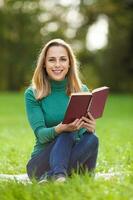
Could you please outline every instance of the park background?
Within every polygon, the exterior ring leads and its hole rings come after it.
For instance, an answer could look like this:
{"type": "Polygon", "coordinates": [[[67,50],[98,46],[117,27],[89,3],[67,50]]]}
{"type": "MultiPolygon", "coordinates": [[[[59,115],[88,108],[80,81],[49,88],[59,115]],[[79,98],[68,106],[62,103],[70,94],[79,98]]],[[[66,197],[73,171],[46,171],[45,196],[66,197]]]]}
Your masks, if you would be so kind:
{"type": "Polygon", "coordinates": [[[82,76],[81,77],[84,83],[91,89],[105,85],[110,87],[110,95],[105,110],[103,118],[98,120],[97,125],[97,130],[100,141],[100,149],[97,167],[97,172],[102,173],[119,173],[122,175],[114,177],[109,181],[102,179],[93,182],[86,176],[82,177],[76,176],[65,185],[57,186],[48,184],[45,190],[36,185],[31,186],[27,186],[16,183],[10,183],[0,184],[0,199],[36,199],[37,196],[41,198],[50,199],[63,199],[63,193],[68,197],[65,199],[85,199],[89,198],[96,199],[102,199],[106,198],[116,200],[120,200],[122,195],[126,199],[132,199],[133,177],[133,142],[132,137],[133,127],[132,123],[133,119],[133,31],[133,0],[50,0],[0,0],[0,106],[0,174],[16,174],[25,173],[25,166],[30,156],[34,142],[34,136],[30,127],[27,121],[24,102],[24,91],[29,86],[36,64],[37,58],[41,49],[45,43],[54,38],[61,38],[68,42],[72,47],[76,55],[82,76]]]}

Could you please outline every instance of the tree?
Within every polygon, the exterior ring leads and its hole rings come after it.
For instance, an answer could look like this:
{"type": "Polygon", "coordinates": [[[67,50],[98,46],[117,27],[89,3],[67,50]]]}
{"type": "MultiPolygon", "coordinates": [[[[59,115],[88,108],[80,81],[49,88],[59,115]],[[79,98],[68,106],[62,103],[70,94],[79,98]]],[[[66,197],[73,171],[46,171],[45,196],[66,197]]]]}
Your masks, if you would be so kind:
{"type": "Polygon", "coordinates": [[[87,84],[92,88],[105,84],[109,85],[114,91],[133,91],[133,80],[132,82],[133,64],[132,52],[133,46],[133,16],[132,12],[133,6],[132,0],[96,0],[94,1],[80,0],[79,3],[66,6],[54,0],[51,1],[47,0],[43,1],[39,0],[5,0],[3,5],[0,9],[0,22],[1,26],[0,37],[0,52],[1,56],[0,69],[1,70],[0,77],[1,80],[0,85],[0,89],[5,90],[18,90],[28,85],[31,79],[34,68],[36,64],[36,59],[41,47],[45,43],[51,39],[56,38],[60,38],[64,39],[71,44],[76,53],[84,77],[87,84]],[[89,51],[86,46],[86,36],[89,28],[97,19],[102,13],[108,17],[109,24],[108,45],[103,49],[93,52],[89,51]],[[73,12],[77,13],[77,19],[73,21],[73,12]]]}
{"type": "Polygon", "coordinates": [[[29,85],[36,63],[36,60],[40,50],[41,46],[47,41],[56,37],[60,37],[65,39],[64,29],[67,25],[63,17],[65,13],[66,8],[64,8],[60,5],[57,4],[54,12],[51,12],[50,4],[54,9],[54,4],[48,1],[43,2],[39,0],[5,0],[3,5],[0,9],[0,22],[1,26],[0,37],[0,47],[1,57],[0,68],[1,72],[0,77],[1,80],[0,87],[1,90],[19,90],[25,86],[29,85]],[[52,30],[51,27],[56,29],[52,30]]]}
{"type": "MultiPolygon", "coordinates": [[[[88,65],[85,69],[85,74],[87,74],[87,67],[88,69],[88,74],[86,77],[86,79],[88,75],[88,80],[89,82],[89,71],[93,69],[93,71],[90,75],[96,74],[98,78],[96,82],[94,79],[93,85],[95,81],[97,85],[101,85],[106,84],[110,86],[112,91],[122,91],[129,92],[133,91],[133,59],[132,55],[133,47],[133,0],[122,0],[124,1],[118,0],[119,1],[111,0],[102,0],[90,1],[92,2],[81,0],[80,3],[80,13],[84,16],[84,20],[82,26],[77,30],[78,34],[77,35],[79,40],[82,40],[83,41],[85,46],[85,41],[87,30],[91,23],[95,21],[99,15],[103,14],[108,17],[109,24],[108,45],[103,49],[93,53],[87,52],[89,54],[81,52],[79,56],[82,61],[83,65],[88,65]]],[[[84,49],[84,52],[86,51],[85,47],[84,49]]]]}

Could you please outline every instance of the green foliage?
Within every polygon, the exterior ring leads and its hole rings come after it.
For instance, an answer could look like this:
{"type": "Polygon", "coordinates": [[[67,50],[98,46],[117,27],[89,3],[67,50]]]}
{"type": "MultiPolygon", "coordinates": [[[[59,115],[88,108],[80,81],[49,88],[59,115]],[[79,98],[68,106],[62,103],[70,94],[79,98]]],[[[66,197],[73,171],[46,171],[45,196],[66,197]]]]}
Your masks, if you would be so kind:
{"type": "Polygon", "coordinates": [[[51,39],[57,36],[63,38],[63,34],[62,30],[66,24],[64,23],[61,29],[56,31],[56,35],[54,32],[47,30],[47,26],[52,22],[56,21],[59,19],[58,15],[62,14],[58,11],[64,12],[58,5],[57,14],[56,12],[51,14],[48,9],[46,10],[44,6],[42,6],[40,1],[34,1],[36,0],[29,1],[25,0],[21,1],[17,0],[16,1],[12,0],[5,0],[3,5],[0,9],[0,22],[1,26],[0,37],[0,52],[1,56],[0,69],[1,70],[0,77],[1,82],[0,87],[1,90],[21,90],[25,86],[29,85],[36,63],[37,57],[41,48],[42,44],[51,39]]]}
{"type": "MultiPolygon", "coordinates": [[[[78,36],[79,40],[86,41],[81,37],[86,38],[87,29],[91,23],[95,22],[98,16],[102,14],[108,17],[109,28],[108,39],[108,43],[106,47],[101,50],[91,53],[91,59],[90,56],[90,52],[88,52],[88,57],[82,55],[86,55],[85,50],[81,50],[81,56],[78,58],[82,60],[83,65],[87,66],[85,72],[87,72],[86,78],[86,82],[94,86],[96,85],[109,85],[112,91],[123,92],[133,92],[133,59],[132,55],[133,47],[133,5],[132,1],[123,1],[117,0],[119,1],[109,0],[97,0],[95,1],[81,1],[80,6],[80,11],[84,17],[84,22],[78,30],[78,36]],[[90,64],[94,72],[89,74],[90,70],[90,64]],[[92,81],[88,82],[89,77],[91,77],[92,81]],[[94,82],[93,78],[92,73],[94,76],[94,82]],[[97,81],[95,80],[97,76],[97,81]],[[84,26],[83,30],[82,26],[84,26]]],[[[85,47],[85,41],[84,45],[85,47]]]]}
{"type": "Polygon", "coordinates": [[[133,56],[132,58],[133,45],[132,41],[133,37],[133,12],[125,7],[122,7],[120,11],[120,12],[115,13],[109,20],[109,29],[108,46],[100,53],[99,54],[101,57],[101,61],[103,61],[99,64],[100,68],[100,72],[104,82],[109,85],[113,91],[121,91],[132,92],[133,90],[133,78],[132,80],[133,72],[133,56]]]}
{"type": "MultiPolygon", "coordinates": [[[[133,195],[133,150],[132,152],[133,146],[132,134],[133,126],[132,122],[133,118],[133,109],[132,104],[133,100],[133,96],[129,95],[110,95],[106,107],[103,118],[99,119],[97,122],[97,132],[100,142],[99,154],[96,172],[125,172],[120,176],[113,177],[107,181],[103,178],[96,179],[94,180],[86,174],[81,176],[74,174],[72,178],[69,178],[67,182],[63,184],[59,184],[52,182],[45,185],[39,185],[35,182],[32,184],[24,184],[11,181],[12,182],[6,182],[0,181],[0,199],[3,200],[11,199],[9,200],[22,199],[26,200],[43,199],[56,199],[63,200],[64,198],[68,200],[74,199],[78,200],[83,199],[100,199],[121,200],[121,198],[125,200],[131,200],[133,195]]],[[[0,172],[3,173],[16,174],[25,173],[26,171],[25,167],[33,147],[34,141],[34,136],[28,124],[24,108],[23,94],[13,93],[1,93],[0,104],[1,104],[0,111],[1,115],[0,122],[0,148],[1,146],[0,156],[1,160],[0,165],[0,172]]]]}
{"type": "Polygon", "coordinates": [[[5,1],[5,5],[0,10],[0,21],[2,32],[1,30],[0,41],[1,44],[0,48],[1,56],[1,61],[0,65],[1,71],[0,77],[1,81],[1,89],[14,90],[16,90],[21,89],[22,85],[27,83],[29,80],[29,76],[31,79],[32,67],[35,60],[36,50],[39,48],[41,41],[40,33],[38,31],[40,28],[40,24],[38,24],[37,18],[39,11],[40,13],[39,9],[32,10],[31,12],[27,12],[26,8],[25,10],[26,4],[25,6],[26,1],[5,1]],[[33,39],[28,39],[31,38],[33,39]]]}
{"type": "Polygon", "coordinates": [[[77,54],[77,55],[85,81],[88,84],[93,88],[102,85],[106,85],[110,86],[112,91],[133,92],[133,59],[132,55],[133,47],[133,3],[129,0],[96,0],[90,1],[84,0],[80,0],[79,4],[65,5],[60,4],[60,1],[51,1],[47,0],[43,1],[37,0],[3,0],[4,4],[0,8],[0,23],[1,27],[0,32],[0,53],[1,57],[0,68],[0,89],[2,90],[19,91],[30,84],[33,72],[36,65],[36,61],[40,50],[43,45],[44,44],[51,39],[56,38],[60,38],[64,39],[70,43],[77,54]],[[109,25],[108,44],[104,49],[91,52],[86,48],[86,38],[89,27],[97,20],[100,15],[104,15],[107,16],[109,25]],[[77,14],[77,18],[74,22],[73,12],[77,14]]]}

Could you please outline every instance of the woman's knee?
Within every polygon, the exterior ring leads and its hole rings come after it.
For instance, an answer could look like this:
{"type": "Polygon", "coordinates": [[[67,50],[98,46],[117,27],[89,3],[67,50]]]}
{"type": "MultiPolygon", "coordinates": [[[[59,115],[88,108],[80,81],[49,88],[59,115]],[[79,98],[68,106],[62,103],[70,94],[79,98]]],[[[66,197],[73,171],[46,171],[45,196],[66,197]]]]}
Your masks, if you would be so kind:
{"type": "Polygon", "coordinates": [[[93,137],[93,142],[96,147],[97,149],[99,145],[99,139],[97,135],[93,134],[92,133],[93,137]]]}
{"type": "Polygon", "coordinates": [[[74,133],[68,132],[65,132],[61,133],[58,137],[59,140],[61,138],[66,140],[68,139],[69,140],[74,140],[74,133]]]}
{"type": "Polygon", "coordinates": [[[87,138],[85,139],[89,142],[87,143],[91,143],[94,148],[95,146],[95,149],[98,149],[99,145],[99,140],[97,135],[93,133],[94,134],[87,133],[86,136],[87,138]]]}
{"type": "Polygon", "coordinates": [[[28,177],[31,179],[33,178],[34,174],[34,172],[32,171],[34,171],[31,164],[30,163],[29,161],[27,165],[26,164],[26,169],[28,177]]]}

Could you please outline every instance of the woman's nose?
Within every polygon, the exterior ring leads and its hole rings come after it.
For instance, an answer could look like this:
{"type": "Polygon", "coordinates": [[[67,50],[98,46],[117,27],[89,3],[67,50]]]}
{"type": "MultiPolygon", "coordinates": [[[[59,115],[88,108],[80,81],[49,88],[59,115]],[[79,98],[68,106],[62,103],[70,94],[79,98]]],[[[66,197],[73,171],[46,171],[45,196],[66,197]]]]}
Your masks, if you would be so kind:
{"type": "Polygon", "coordinates": [[[60,61],[58,60],[56,60],[56,64],[55,62],[56,67],[60,67],[60,61]]]}

